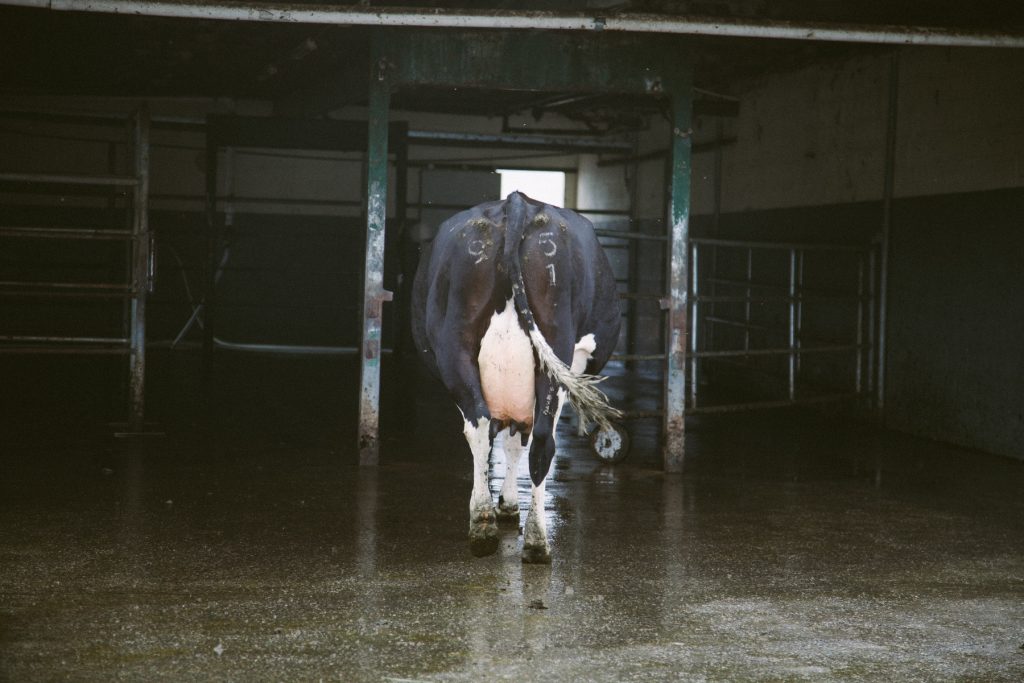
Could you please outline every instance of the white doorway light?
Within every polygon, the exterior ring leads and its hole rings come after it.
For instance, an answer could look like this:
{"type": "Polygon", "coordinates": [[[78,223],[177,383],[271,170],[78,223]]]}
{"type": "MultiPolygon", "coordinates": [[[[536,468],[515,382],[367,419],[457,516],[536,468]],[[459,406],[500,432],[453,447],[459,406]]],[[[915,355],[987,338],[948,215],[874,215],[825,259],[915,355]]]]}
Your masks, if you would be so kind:
{"type": "Polygon", "coordinates": [[[543,171],[504,169],[498,169],[501,179],[501,198],[505,198],[511,193],[518,190],[535,200],[561,207],[565,206],[565,173],[560,171],[543,171]]]}

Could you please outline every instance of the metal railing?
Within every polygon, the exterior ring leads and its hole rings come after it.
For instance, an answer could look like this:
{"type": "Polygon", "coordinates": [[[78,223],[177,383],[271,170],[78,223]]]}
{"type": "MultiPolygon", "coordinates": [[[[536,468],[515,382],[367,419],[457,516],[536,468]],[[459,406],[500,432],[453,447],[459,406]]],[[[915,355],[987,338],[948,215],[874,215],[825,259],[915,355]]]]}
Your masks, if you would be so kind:
{"type": "Polygon", "coordinates": [[[124,354],[128,356],[129,386],[129,431],[141,432],[144,416],[145,351],[145,318],[147,293],[152,289],[153,272],[152,249],[148,221],[149,181],[149,114],[143,107],[132,116],[129,146],[132,151],[132,175],[95,175],[0,172],[0,183],[12,186],[42,186],[56,192],[66,186],[123,188],[130,201],[126,204],[127,228],[41,225],[0,226],[0,240],[37,240],[78,242],[102,240],[125,243],[124,282],[89,282],[0,279],[0,296],[3,300],[80,299],[122,300],[123,304],[122,333],[118,336],[74,334],[0,334],[0,353],[65,354],[124,354]]]}
{"type": "Polygon", "coordinates": [[[696,414],[864,398],[871,395],[876,353],[875,322],[878,303],[875,289],[876,251],[872,245],[804,243],[780,243],[704,238],[692,238],[690,242],[691,276],[689,299],[690,310],[688,414],[696,414]],[[718,361],[739,361],[749,369],[751,359],[782,356],[785,361],[780,391],[782,398],[708,405],[700,394],[706,363],[718,361]],[[834,354],[853,358],[853,375],[849,386],[839,390],[821,391],[802,381],[800,375],[805,355],[834,354]],[[852,306],[853,321],[849,325],[850,337],[843,339],[819,339],[804,332],[807,307],[811,304],[836,310],[838,306],[852,306]],[[810,253],[827,259],[842,257],[852,261],[856,279],[848,283],[841,274],[833,274],[827,287],[808,287],[805,282],[805,264],[810,253]],[[762,259],[767,263],[781,264],[782,277],[768,281],[754,278],[755,255],[773,253],[775,259],[762,259]],[[784,308],[785,327],[756,321],[754,311],[769,305],[784,308]],[[738,277],[720,277],[720,256],[732,255],[735,271],[737,254],[742,274],[738,277]],[[717,328],[727,328],[741,332],[741,342],[719,348],[721,336],[714,333],[717,328]],[[754,333],[786,340],[782,344],[760,346],[753,344],[754,333]],[[742,317],[720,313],[720,304],[742,304],[742,317]],[[712,266],[710,275],[703,275],[706,257],[711,256],[712,266]]]}

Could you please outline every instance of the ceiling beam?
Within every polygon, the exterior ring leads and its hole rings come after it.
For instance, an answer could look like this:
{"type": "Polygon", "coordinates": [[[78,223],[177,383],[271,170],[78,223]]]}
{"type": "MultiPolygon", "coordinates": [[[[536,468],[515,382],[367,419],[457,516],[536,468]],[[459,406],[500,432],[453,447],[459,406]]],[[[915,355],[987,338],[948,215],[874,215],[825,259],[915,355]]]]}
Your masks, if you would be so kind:
{"type": "Polygon", "coordinates": [[[628,13],[564,13],[545,11],[435,9],[352,6],[345,7],[296,3],[242,2],[205,2],[161,0],[0,0],[0,4],[55,10],[215,20],[332,25],[436,28],[650,33],[879,44],[1017,48],[1024,48],[1024,32],[985,31],[930,27],[759,20],[628,13]]]}

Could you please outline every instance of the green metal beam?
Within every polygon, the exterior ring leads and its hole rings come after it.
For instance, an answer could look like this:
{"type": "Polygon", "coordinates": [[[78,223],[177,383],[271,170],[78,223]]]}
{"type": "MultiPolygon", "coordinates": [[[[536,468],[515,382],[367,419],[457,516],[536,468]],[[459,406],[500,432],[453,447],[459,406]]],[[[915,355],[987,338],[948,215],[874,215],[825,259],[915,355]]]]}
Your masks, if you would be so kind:
{"type": "Polygon", "coordinates": [[[387,60],[379,50],[380,44],[375,43],[371,52],[368,124],[367,221],[364,274],[363,327],[361,362],[361,384],[358,446],[361,465],[376,466],[379,459],[379,411],[382,303],[391,299],[391,293],[383,290],[383,281],[388,173],[388,124],[391,89],[391,75],[387,60]]]}
{"type": "Polygon", "coordinates": [[[679,56],[685,47],[675,38],[590,34],[557,34],[537,32],[416,32],[390,31],[382,33],[389,61],[395,70],[394,83],[402,85],[478,88],[546,92],[613,93],[658,95],[664,92],[664,82],[688,62],[679,56]]]}
{"type": "Polygon", "coordinates": [[[688,265],[687,258],[689,234],[691,156],[691,103],[689,82],[677,81],[672,84],[672,108],[673,122],[671,152],[670,205],[670,252],[668,281],[670,294],[665,385],[663,464],[666,472],[682,472],[685,436],[685,377],[687,338],[687,303],[688,265]]]}

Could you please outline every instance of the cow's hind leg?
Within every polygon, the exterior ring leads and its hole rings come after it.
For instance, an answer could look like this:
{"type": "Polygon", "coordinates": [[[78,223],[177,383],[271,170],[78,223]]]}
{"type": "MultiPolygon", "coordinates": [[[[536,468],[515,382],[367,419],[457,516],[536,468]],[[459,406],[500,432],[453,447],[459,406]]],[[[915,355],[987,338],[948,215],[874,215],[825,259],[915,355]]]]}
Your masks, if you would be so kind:
{"type": "Polygon", "coordinates": [[[469,535],[470,549],[474,556],[485,556],[495,553],[499,544],[496,513],[489,487],[489,459],[492,439],[490,414],[483,397],[478,371],[469,351],[460,347],[460,338],[445,338],[436,346],[452,350],[437,357],[439,372],[442,380],[453,395],[464,421],[463,432],[470,449],[473,461],[473,488],[470,500],[470,514],[469,535]]]}
{"type": "Polygon", "coordinates": [[[532,485],[531,502],[524,530],[522,561],[529,564],[547,564],[551,562],[550,548],[548,543],[544,505],[546,476],[555,453],[555,436],[554,432],[560,407],[559,393],[546,377],[538,376],[538,402],[541,407],[536,413],[529,454],[529,466],[532,485]]]}
{"type": "Polygon", "coordinates": [[[483,415],[474,423],[469,420],[465,420],[464,433],[473,456],[473,489],[470,501],[469,543],[472,554],[479,557],[490,555],[496,552],[499,544],[497,517],[489,487],[489,458],[491,446],[489,417],[483,415]]]}
{"type": "Polygon", "coordinates": [[[511,435],[506,431],[504,435],[503,448],[506,460],[506,472],[504,482],[500,493],[497,511],[499,524],[519,525],[520,519],[520,511],[518,497],[518,471],[520,459],[523,451],[527,448],[522,441],[522,434],[511,435]]]}
{"type": "MultiPolygon", "coordinates": [[[[566,398],[565,390],[553,387],[547,377],[538,378],[537,400],[542,408],[535,417],[535,425],[529,454],[531,479],[533,483],[530,507],[524,531],[524,541],[522,559],[523,563],[538,563],[547,564],[551,562],[550,547],[548,541],[544,503],[546,478],[556,450],[555,433],[566,398]]],[[[586,335],[575,346],[570,370],[578,374],[583,371],[595,348],[593,335],[586,335]]]]}

